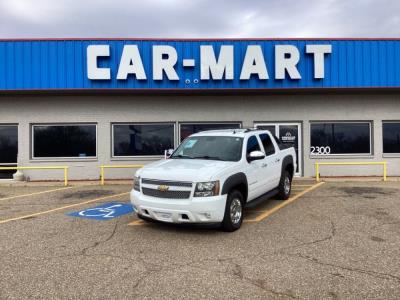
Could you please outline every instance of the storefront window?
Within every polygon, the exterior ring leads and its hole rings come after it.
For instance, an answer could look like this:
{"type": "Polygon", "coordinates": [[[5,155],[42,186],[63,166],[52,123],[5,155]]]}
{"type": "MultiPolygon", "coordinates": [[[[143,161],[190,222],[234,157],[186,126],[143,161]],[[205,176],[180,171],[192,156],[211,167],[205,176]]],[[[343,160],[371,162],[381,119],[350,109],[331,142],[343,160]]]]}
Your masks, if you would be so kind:
{"type": "Polygon", "coordinates": [[[17,163],[18,145],[18,126],[14,125],[0,125],[0,164],[5,163],[17,163]]]}
{"type": "Polygon", "coordinates": [[[388,154],[400,154],[400,122],[384,122],[383,125],[383,153],[388,154]]]}
{"type": "Polygon", "coordinates": [[[96,157],[96,125],[78,124],[80,125],[73,124],[75,125],[33,125],[33,158],[75,158],[96,157]]]}
{"type": "Polygon", "coordinates": [[[360,122],[337,122],[333,123],[311,123],[311,140],[310,155],[355,155],[359,154],[363,155],[367,155],[371,154],[371,124],[367,122],[362,123],[360,122]]]}
{"type": "MultiPolygon", "coordinates": [[[[17,162],[18,148],[18,125],[0,125],[0,166],[5,167],[16,166],[17,162]]],[[[15,170],[0,170],[0,179],[11,179],[14,172],[15,174],[15,170]]]]}
{"type": "Polygon", "coordinates": [[[170,149],[174,148],[174,123],[170,123],[166,124],[113,124],[113,157],[138,156],[155,156],[164,155],[164,151],[170,149]]]}
{"type": "Polygon", "coordinates": [[[180,124],[180,140],[183,141],[184,139],[192,134],[197,133],[203,131],[209,130],[228,129],[233,129],[240,128],[242,124],[238,123],[182,123],[184,124],[180,124]]]}

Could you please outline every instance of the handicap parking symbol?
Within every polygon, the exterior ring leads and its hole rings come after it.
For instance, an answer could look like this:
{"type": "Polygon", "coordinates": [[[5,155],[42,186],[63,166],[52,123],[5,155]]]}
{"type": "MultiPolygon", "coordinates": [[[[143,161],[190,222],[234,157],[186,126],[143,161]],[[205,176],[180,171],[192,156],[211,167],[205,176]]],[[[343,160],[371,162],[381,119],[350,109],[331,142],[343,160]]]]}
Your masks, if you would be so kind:
{"type": "Polygon", "coordinates": [[[119,217],[125,214],[132,213],[134,210],[131,204],[125,203],[113,202],[105,203],[99,206],[94,207],[83,210],[70,213],[67,213],[67,215],[76,217],[93,219],[100,220],[109,220],[114,218],[119,217]]]}

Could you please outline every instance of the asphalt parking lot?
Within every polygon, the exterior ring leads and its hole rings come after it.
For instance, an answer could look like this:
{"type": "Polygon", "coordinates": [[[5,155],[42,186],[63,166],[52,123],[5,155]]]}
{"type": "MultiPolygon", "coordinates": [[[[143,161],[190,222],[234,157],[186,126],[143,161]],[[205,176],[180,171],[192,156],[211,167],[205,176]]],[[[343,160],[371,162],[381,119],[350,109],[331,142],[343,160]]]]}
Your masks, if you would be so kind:
{"type": "Polygon", "coordinates": [[[38,185],[18,186],[0,185],[0,299],[40,298],[133,299],[175,298],[228,299],[400,299],[400,182],[330,182],[318,185],[311,181],[295,181],[292,198],[285,202],[270,200],[245,212],[245,222],[240,230],[233,233],[222,232],[216,229],[147,223],[137,219],[126,207],[130,185],[124,184],[100,186],[96,185],[64,187],[38,185]],[[121,212],[119,216],[114,215],[113,210],[121,212]]]}

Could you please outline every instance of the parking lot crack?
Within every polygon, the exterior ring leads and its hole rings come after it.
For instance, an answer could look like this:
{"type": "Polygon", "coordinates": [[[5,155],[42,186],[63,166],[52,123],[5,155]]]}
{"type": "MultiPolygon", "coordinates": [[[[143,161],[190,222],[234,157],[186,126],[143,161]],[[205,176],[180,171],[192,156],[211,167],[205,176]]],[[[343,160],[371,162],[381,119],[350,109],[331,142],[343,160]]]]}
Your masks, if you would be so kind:
{"type": "Polygon", "coordinates": [[[81,255],[87,255],[87,252],[96,248],[100,245],[106,243],[111,240],[114,236],[116,232],[118,224],[118,219],[115,223],[112,231],[105,239],[98,241],[95,242],[91,245],[82,249],[81,251],[81,255]]]}
{"type": "Polygon", "coordinates": [[[397,221],[393,222],[388,222],[376,225],[370,228],[372,229],[376,229],[376,228],[388,225],[395,225],[400,224],[400,221],[397,221]]]}
{"type": "Polygon", "coordinates": [[[336,268],[352,272],[356,272],[356,273],[368,275],[376,278],[389,280],[393,280],[399,282],[400,282],[400,277],[395,275],[384,273],[376,272],[374,271],[357,268],[344,266],[321,261],[318,259],[310,256],[304,255],[297,253],[296,255],[292,255],[290,256],[295,256],[306,260],[315,264],[318,264],[324,266],[336,268]]]}
{"type": "MultiPolygon", "coordinates": [[[[206,260],[199,261],[190,263],[185,265],[188,267],[196,268],[204,271],[211,272],[224,275],[232,276],[240,280],[260,289],[270,293],[278,296],[283,297],[294,299],[302,299],[292,294],[274,290],[268,287],[266,280],[256,278],[256,279],[248,277],[244,275],[243,268],[240,264],[232,262],[233,258],[219,258],[215,259],[208,259],[208,261],[228,262],[234,266],[230,268],[225,271],[213,271],[201,265],[194,265],[197,263],[205,262],[206,260]]],[[[245,256],[241,258],[247,258],[260,257],[258,254],[256,255],[245,256]]]]}
{"type": "Polygon", "coordinates": [[[294,249],[305,246],[313,245],[328,241],[334,238],[336,235],[337,230],[335,225],[333,221],[330,220],[330,232],[326,236],[319,238],[313,240],[308,242],[301,242],[298,244],[282,248],[281,248],[274,252],[276,253],[282,253],[286,250],[294,249]]]}

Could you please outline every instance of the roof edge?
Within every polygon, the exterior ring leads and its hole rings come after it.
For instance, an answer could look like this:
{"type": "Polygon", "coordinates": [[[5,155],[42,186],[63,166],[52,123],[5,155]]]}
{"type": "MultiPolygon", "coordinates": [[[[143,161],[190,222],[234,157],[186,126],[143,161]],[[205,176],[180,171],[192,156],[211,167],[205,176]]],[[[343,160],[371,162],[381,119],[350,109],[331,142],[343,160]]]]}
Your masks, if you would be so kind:
{"type": "Polygon", "coordinates": [[[343,38],[335,37],[331,38],[323,37],[307,38],[303,37],[297,38],[265,38],[267,37],[259,38],[190,38],[152,38],[130,37],[122,38],[124,37],[71,37],[49,38],[38,38],[0,38],[0,42],[4,42],[6,41],[10,42],[27,41],[313,41],[317,40],[318,41],[400,41],[400,37],[347,37],[343,38]]]}

